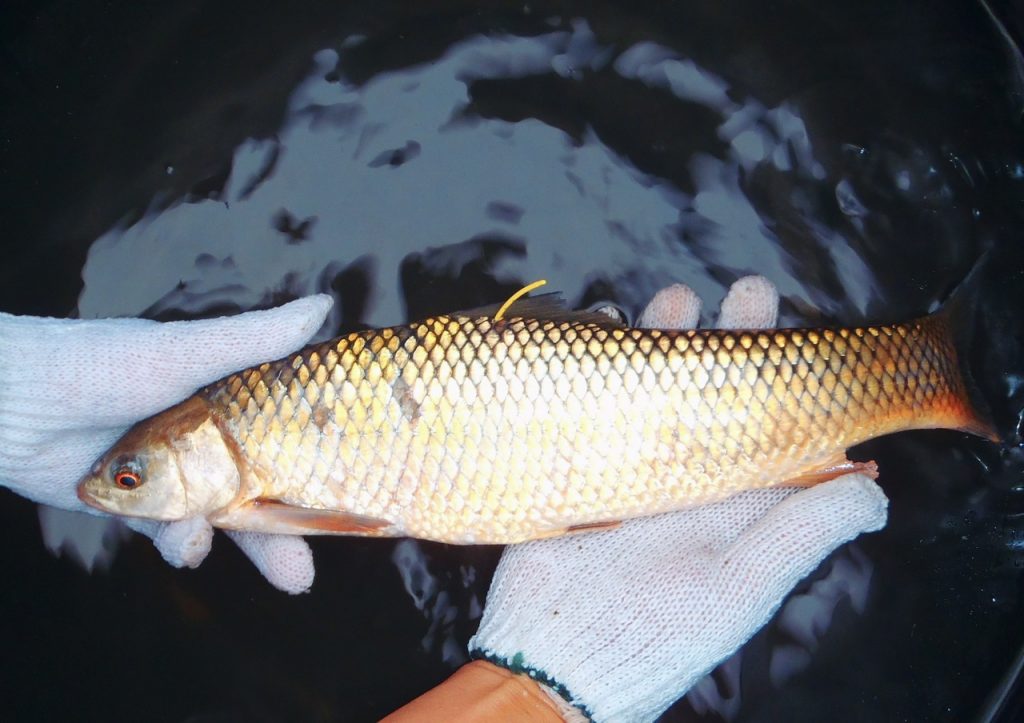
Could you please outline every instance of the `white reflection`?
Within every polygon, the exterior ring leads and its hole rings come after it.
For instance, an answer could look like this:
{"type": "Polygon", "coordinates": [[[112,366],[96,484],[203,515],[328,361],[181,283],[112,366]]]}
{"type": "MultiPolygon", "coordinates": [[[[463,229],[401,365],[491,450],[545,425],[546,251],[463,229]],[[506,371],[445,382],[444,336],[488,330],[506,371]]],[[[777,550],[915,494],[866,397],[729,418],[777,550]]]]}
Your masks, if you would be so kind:
{"type": "Polygon", "coordinates": [[[742,703],[741,686],[742,648],[718,666],[713,675],[709,674],[700,679],[687,694],[687,700],[697,713],[703,715],[713,713],[728,721],[734,719],[739,712],[742,703]]]}
{"type": "Polygon", "coordinates": [[[66,554],[87,571],[108,569],[116,553],[118,544],[131,533],[120,521],[110,517],[102,517],[80,512],[59,509],[39,504],[38,515],[44,544],[51,553],[59,557],[66,554]]]}
{"type": "MultiPolygon", "coordinates": [[[[452,599],[452,594],[429,569],[429,561],[418,541],[406,538],[397,543],[391,557],[401,577],[403,584],[413,603],[423,614],[429,624],[427,632],[421,640],[422,649],[427,652],[439,649],[443,661],[454,667],[466,661],[467,655],[463,644],[455,635],[455,623],[459,616],[459,607],[452,599]]],[[[467,588],[476,580],[475,570],[470,566],[462,566],[460,570],[462,587],[467,588]]],[[[480,602],[474,594],[469,600],[468,620],[477,619],[480,614],[480,602]]]]}
{"type": "MultiPolygon", "coordinates": [[[[286,117],[275,139],[249,140],[236,148],[224,197],[179,205],[149,214],[131,226],[112,228],[90,248],[79,307],[82,316],[137,315],[167,296],[188,312],[227,300],[246,308],[262,303],[286,281],[289,293],[314,293],[325,269],[369,254],[382,277],[374,281],[365,323],[378,326],[404,321],[396,277],[400,262],[410,251],[451,245],[483,234],[529,241],[525,257],[501,259],[497,271],[503,280],[545,278],[572,299],[591,278],[606,278],[632,286],[640,302],[669,281],[686,280],[712,309],[725,293],[721,281],[708,277],[704,266],[710,262],[744,273],[763,273],[779,285],[781,293],[830,312],[835,304],[792,279],[788,258],[738,183],[738,173],[762,162],[817,178],[821,173],[801,118],[787,106],[769,109],[754,100],[733,101],[722,79],[656,45],[644,42],[622,52],[612,66],[624,77],[670,89],[679,98],[704,104],[722,116],[719,135],[730,143],[726,159],[695,153],[690,168],[698,192],[692,196],[656,177],[641,172],[589,131],[579,144],[558,129],[532,118],[518,122],[463,116],[472,80],[600,68],[610,62],[610,49],[599,44],[582,19],[566,30],[533,37],[477,36],[458,43],[433,62],[376,75],[362,86],[326,79],[339,57],[333,49],[317,53],[314,71],[293,92],[286,117]],[[303,240],[290,239],[274,226],[280,212],[306,225],[303,240]],[[222,266],[197,266],[198,257],[224,260],[222,266]],[[700,239],[691,250],[681,238],[700,239]],[[512,214],[493,213],[496,204],[512,214]]],[[[860,305],[871,287],[857,267],[848,274],[860,305]]],[[[837,233],[828,243],[845,262],[857,260],[837,233]]]]}

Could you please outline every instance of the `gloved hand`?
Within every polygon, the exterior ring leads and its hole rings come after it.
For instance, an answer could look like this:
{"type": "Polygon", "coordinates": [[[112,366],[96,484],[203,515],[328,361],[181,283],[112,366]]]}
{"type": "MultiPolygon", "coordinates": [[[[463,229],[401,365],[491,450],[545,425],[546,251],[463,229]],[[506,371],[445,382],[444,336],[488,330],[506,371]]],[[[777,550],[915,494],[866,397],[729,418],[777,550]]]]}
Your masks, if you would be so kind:
{"type": "MultiPolygon", "coordinates": [[[[626,521],[617,529],[520,544],[507,548],[493,578],[479,630],[470,642],[470,654],[544,682],[568,719],[584,711],[597,721],[649,721],[655,718],[766,623],[790,589],[836,547],[862,533],[882,528],[886,522],[887,498],[865,475],[851,474],[808,489],[777,488],[747,492],[719,503],[674,513],[626,521]]],[[[775,326],[778,293],[762,277],[748,277],[737,282],[721,306],[720,326],[732,329],[775,326]]],[[[640,325],[685,328],[696,325],[700,301],[688,288],[676,286],[659,293],[642,316],[640,325]]]]}
{"type": "MultiPolygon", "coordinates": [[[[56,508],[99,514],[79,501],[75,486],[93,462],[134,423],[186,398],[198,388],[238,369],[281,357],[303,345],[319,329],[333,302],[329,296],[319,295],[297,300],[272,310],[251,312],[232,317],[186,322],[159,323],[140,319],[83,320],[22,317],[0,313],[0,483],[25,497],[56,508]]],[[[251,533],[228,533],[274,586],[294,594],[309,589],[314,573],[311,551],[302,538],[251,533]]],[[[151,537],[165,559],[173,565],[196,567],[209,551],[213,529],[201,518],[168,523],[126,519],[127,525],[151,537]]]]}

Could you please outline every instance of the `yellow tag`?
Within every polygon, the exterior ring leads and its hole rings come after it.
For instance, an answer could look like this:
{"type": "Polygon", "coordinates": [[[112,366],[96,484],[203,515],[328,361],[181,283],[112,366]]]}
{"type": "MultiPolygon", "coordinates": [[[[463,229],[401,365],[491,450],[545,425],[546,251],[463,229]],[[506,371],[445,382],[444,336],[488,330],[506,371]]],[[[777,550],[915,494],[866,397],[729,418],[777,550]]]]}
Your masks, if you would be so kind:
{"type": "Polygon", "coordinates": [[[537,288],[541,287],[547,283],[546,279],[541,279],[530,284],[522,288],[516,292],[502,305],[494,316],[494,321],[500,321],[504,315],[515,302],[522,297],[537,288]]]}

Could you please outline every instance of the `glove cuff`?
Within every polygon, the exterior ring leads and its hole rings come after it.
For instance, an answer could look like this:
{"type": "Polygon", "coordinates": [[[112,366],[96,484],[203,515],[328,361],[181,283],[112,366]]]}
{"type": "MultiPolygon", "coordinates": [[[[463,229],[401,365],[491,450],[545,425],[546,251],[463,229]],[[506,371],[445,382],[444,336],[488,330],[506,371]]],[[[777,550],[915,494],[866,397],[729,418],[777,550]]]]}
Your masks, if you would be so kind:
{"type": "Polygon", "coordinates": [[[544,671],[529,664],[522,653],[517,653],[510,658],[494,652],[471,646],[469,653],[472,660],[482,660],[506,669],[515,674],[525,675],[536,682],[557,707],[562,718],[569,723],[583,723],[594,720],[593,715],[584,704],[576,699],[566,686],[560,683],[544,671]]]}

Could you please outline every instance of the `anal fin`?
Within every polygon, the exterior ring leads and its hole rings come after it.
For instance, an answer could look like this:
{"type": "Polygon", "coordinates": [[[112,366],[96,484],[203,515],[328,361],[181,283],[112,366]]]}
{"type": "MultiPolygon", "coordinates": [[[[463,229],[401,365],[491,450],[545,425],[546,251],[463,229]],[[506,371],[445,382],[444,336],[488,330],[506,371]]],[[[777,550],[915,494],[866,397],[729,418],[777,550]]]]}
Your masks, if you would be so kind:
{"type": "Polygon", "coordinates": [[[602,531],[614,529],[621,525],[621,520],[615,520],[611,521],[606,521],[580,524],[576,525],[570,525],[565,531],[566,534],[595,531],[602,531]]]}
{"type": "Polygon", "coordinates": [[[592,532],[596,532],[614,529],[621,525],[621,520],[612,520],[578,524],[562,528],[546,530],[531,536],[529,540],[537,540],[555,538],[569,535],[592,532]]]}
{"type": "Polygon", "coordinates": [[[855,473],[863,474],[874,480],[878,478],[878,470],[877,465],[874,461],[862,462],[855,462],[848,459],[845,454],[842,452],[827,461],[823,465],[814,467],[780,483],[779,486],[787,486],[808,487],[837,478],[846,474],[855,473]]]}

